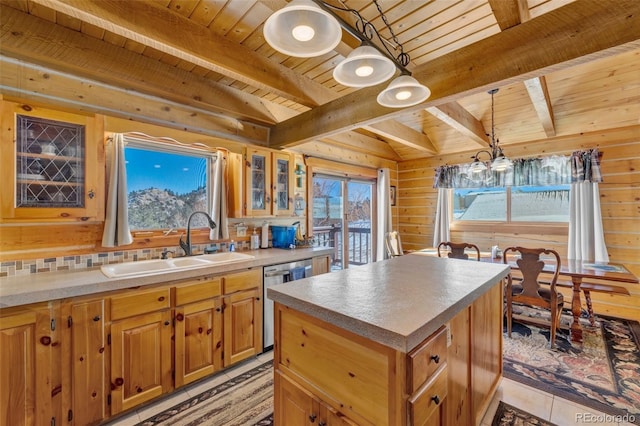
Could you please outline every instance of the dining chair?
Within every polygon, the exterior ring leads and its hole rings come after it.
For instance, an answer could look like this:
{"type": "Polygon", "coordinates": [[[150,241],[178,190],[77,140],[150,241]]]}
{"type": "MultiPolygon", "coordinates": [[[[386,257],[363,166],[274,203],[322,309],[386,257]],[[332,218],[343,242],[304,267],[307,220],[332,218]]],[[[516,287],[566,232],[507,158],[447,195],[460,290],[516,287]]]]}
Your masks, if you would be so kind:
{"type": "MultiPolygon", "coordinates": [[[[503,254],[503,263],[508,264],[510,255],[517,257],[516,263],[522,275],[522,281],[514,285],[512,274],[508,274],[506,293],[506,307],[507,331],[509,338],[511,336],[513,309],[513,304],[532,306],[543,308],[550,310],[551,316],[550,329],[551,327],[550,345],[553,349],[555,342],[556,332],[560,324],[560,318],[564,301],[561,293],[555,289],[561,266],[560,256],[555,250],[540,248],[508,247],[503,254]],[[539,278],[547,262],[555,260],[554,269],[549,285],[541,285],[539,278]],[[548,256],[543,259],[541,255],[548,256]]],[[[547,283],[547,278],[545,277],[545,284],[547,283]]]]}
{"type": "Polygon", "coordinates": [[[438,256],[441,257],[441,248],[445,248],[448,247],[450,251],[447,255],[450,258],[462,259],[466,260],[469,259],[469,254],[465,253],[465,249],[472,249],[476,251],[477,257],[477,261],[480,261],[480,251],[478,247],[474,244],[464,242],[462,243],[446,242],[442,242],[437,246],[438,256]]]}
{"type": "Polygon", "coordinates": [[[391,258],[404,255],[403,251],[400,236],[397,231],[393,231],[385,233],[385,244],[388,256],[391,258]]]}

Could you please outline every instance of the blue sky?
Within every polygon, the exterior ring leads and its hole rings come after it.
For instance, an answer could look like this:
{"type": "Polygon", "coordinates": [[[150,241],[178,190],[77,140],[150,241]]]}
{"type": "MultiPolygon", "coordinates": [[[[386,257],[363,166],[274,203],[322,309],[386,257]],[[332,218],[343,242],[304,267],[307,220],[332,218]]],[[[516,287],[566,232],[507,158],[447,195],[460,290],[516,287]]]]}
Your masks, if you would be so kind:
{"type": "Polygon", "coordinates": [[[127,147],[125,151],[127,175],[128,191],[134,191],[151,188],[169,189],[178,194],[182,194],[190,192],[201,186],[205,186],[206,170],[206,158],[169,153],[157,152],[141,149],[127,147]]]}

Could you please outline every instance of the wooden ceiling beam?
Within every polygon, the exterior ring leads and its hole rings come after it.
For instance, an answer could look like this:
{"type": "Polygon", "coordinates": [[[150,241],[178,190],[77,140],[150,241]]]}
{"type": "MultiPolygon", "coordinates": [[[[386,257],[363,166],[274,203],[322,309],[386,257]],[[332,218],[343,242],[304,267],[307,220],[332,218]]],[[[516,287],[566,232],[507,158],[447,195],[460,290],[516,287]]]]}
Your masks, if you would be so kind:
{"type": "Polygon", "coordinates": [[[394,120],[387,120],[363,126],[363,128],[371,132],[379,135],[383,137],[418,150],[432,154],[436,154],[438,150],[428,136],[394,120]]]}
{"type": "MultiPolygon", "coordinates": [[[[210,110],[214,113],[222,113],[234,118],[244,119],[267,125],[282,121],[283,117],[289,118],[297,113],[278,104],[263,100],[243,91],[207,79],[92,37],[86,37],[80,33],[1,4],[0,13],[3,17],[0,32],[0,53],[45,67],[97,81],[117,87],[123,87],[197,108],[210,110]]],[[[69,96],[76,97],[71,92],[69,96]]]]}
{"type": "Polygon", "coordinates": [[[367,153],[390,160],[397,161],[401,159],[398,155],[388,143],[354,131],[351,131],[338,134],[321,140],[323,142],[328,142],[333,144],[350,148],[359,152],[367,153]]]}
{"type": "Polygon", "coordinates": [[[31,0],[31,2],[48,7],[144,45],[210,70],[224,75],[254,87],[266,90],[309,107],[313,107],[335,99],[330,90],[308,78],[282,65],[220,35],[159,4],[138,1],[126,2],[115,0],[102,0],[97,2],[52,0],[31,0]]]}
{"type": "MultiPolygon", "coordinates": [[[[545,77],[542,76],[523,81],[526,87],[537,115],[547,136],[555,136],[556,132],[552,106],[545,77]]],[[[530,17],[527,0],[513,0],[509,1],[501,0],[489,0],[492,9],[499,25],[502,31],[525,22],[529,21],[530,17]]]]}
{"type": "Polygon", "coordinates": [[[416,68],[412,76],[432,90],[432,96],[425,103],[399,110],[382,107],[375,100],[383,85],[362,89],[273,126],[271,130],[270,147],[286,147],[338,133],[346,129],[352,129],[403,115],[409,112],[453,101],[460,97],[541,76],[548,73],[639,48],[640,44],[640,3],[636,0],[621,0],[614,2],[595,2],[588,0],[577,0],[526,22],[435,59],[416,68]]]}
{"type": "Polygon", "coordinates": [[[490,144],[486,131],[481,121],[477,119],[457,102],[451,102],[444,104],[427,108],[427,111],[448,125],[483,147],[488,147],[490,144]]]}

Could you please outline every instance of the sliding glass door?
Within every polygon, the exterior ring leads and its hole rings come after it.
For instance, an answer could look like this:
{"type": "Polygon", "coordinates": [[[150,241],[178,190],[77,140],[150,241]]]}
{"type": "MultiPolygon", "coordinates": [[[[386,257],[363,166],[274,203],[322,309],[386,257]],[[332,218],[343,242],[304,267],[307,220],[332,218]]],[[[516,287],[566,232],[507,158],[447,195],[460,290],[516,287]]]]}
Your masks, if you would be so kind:
{"type": "Polygon", "coordinates": [[[326,175],[314,175],[312,179],[313,191],[313,208],[311,209],[313,230],[317,245],[335,247],[333,269],[343,269],[352,266],[366,264],[373,261],[374,241],[372,234],[373,225],[373,195],[375,191],[375,181],[351,179],[326,175]]]}

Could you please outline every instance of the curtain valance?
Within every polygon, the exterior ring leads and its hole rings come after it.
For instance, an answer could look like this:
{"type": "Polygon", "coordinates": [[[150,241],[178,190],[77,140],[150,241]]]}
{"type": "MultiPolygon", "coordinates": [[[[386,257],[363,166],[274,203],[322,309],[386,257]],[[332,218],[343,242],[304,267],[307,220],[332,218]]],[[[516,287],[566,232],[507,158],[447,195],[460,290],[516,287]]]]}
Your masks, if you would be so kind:
{"type": "Polygon", "coordinates": [[[514,186],[546,186],[566,184],[585,181],[594,182],[602,182],[599,159],[600,155],[597,149],[573,152],[570,156],[551,156],[536,158],[524,158],[513,160],[511,168],[503,172],[491,171],[490,162],[487,162],[487,169],[480,172],[472,172],[471,163],[441,166],[436,169],[433,188],[484,188],[514,186]]]}

